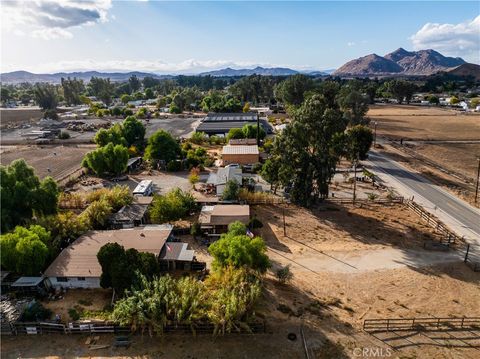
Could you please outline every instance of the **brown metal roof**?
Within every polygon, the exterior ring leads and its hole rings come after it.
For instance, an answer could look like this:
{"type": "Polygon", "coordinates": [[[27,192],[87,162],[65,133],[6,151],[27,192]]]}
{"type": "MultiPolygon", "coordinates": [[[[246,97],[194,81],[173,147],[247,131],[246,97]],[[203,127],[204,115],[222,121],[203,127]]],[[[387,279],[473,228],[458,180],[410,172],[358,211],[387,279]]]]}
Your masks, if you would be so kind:
{"type": "Polygon", "coordinates": [[[247,224],[250,218],[250,212],[249,205],[217,205],[213,206],[205,206],[202,210],[199,219],[199,223],[206,225],[227,225],[235,221],[239,221],[245,224],[247,224]]]}
{"type": "Polygon", "coordinates": [[[121,245],[126,249],[134,248],[141,252],[153,253],[157,257],[171,232],[171,228],[154,229],[141,228],[137,229],[130,229],[106,231],[90,231],[80,237],[68,247],[64,249],[48,268],[44,274],[49,277],[100,277],[102,272],[101,267],[97,259],[97,254],[101,247],[108,243],[117,243],[121,245]]]}
{"type": "Polygon", "coordinates": [[[232,146],[243,145],[257,145],[257,140],[252,138],[246,138],[244,139],[230,139],[228,143],[228,145],[232,146]]]}

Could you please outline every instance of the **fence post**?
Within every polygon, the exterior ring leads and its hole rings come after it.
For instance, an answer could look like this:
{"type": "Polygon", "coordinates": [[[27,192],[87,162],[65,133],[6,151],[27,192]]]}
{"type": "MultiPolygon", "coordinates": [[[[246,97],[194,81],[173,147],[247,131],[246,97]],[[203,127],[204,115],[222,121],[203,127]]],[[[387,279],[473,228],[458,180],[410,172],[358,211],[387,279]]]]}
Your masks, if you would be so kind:
{"type": "Polygon", "coordinates": [[[466,263],[468,259],[469,249],[470,249],[470,245],[468,242],[466,252],[464,260],[465,264],[466,263]]]}
{"type": "Polygon", "coordinates": [[[389,319],[387,319],[387,331],[389,331],[389,319]]]}

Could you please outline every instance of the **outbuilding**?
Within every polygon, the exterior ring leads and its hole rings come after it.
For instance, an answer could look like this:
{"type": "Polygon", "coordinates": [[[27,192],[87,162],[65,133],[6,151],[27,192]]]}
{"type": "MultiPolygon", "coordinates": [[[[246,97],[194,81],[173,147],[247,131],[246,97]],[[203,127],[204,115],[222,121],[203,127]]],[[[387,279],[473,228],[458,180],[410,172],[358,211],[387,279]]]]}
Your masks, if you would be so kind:
{"type": "Polygon", "coordinates": [[[222,158],[224,165],[232,164],[251,165],[255,164],[259,162],[259,149],[257,145],[229,145],[223,146],[222,153],[222,158]]]}

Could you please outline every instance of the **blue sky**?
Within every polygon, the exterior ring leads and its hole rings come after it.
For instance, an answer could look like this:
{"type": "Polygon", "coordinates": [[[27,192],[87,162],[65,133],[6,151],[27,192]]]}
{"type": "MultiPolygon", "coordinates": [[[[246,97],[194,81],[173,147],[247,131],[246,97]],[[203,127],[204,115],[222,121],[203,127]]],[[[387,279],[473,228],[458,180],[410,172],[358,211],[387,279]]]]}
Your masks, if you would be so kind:
{"type": "Polygon", "coordinates": [[[284,66],[300,69],[324,69],[337,68],[350,59],[372,53],[383,55],[403,46],[406,50],[433,48],[447,55],[460,56],[471,62],[479,63],[480,39],[480,2],[413,1],[395,2],[345,2],[198,2],[119,1],[63,2],[54,0],[19,3],[2,2],[2,43],[1,72],[23,69],[34,72],[48,72],[64,70],[133,70],[175,73],[192,73],[220,67],[284,66]]]}

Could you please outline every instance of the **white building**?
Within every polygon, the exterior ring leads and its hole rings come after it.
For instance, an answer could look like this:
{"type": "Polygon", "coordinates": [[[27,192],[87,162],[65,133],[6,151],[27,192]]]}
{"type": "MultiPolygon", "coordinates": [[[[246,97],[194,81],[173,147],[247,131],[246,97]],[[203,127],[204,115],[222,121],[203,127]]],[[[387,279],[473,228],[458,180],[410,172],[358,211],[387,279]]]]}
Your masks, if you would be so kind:
{"type": "Polygon", "coordinates": [[[233,165],[229,165],[218,169],[217,173],[211,173],[207,180],[207,185],[209,184],[215,186],[217,196],[222,196],[223,193],[226,186],[226,183],[230,180],[235,180],[240,186],[242,183],[242,169],[238,166],[233,165]]]}
{"type": "Polygon", "coordinates": [[[102,269],[97,259],[97,255],[101,247],[108,243],[118,243],[126,249],[134,248],[140,252],[153,253],[158,259],[165,244],[171,235],[173,227],[169,225],[163,226],[146,226],[141,228],[105,231],[91,231],[84,234],[62,251],[59,255],[45,271],[46,285],[55,288],[100,288],[100,278],[102,273],[102,269]]]}

